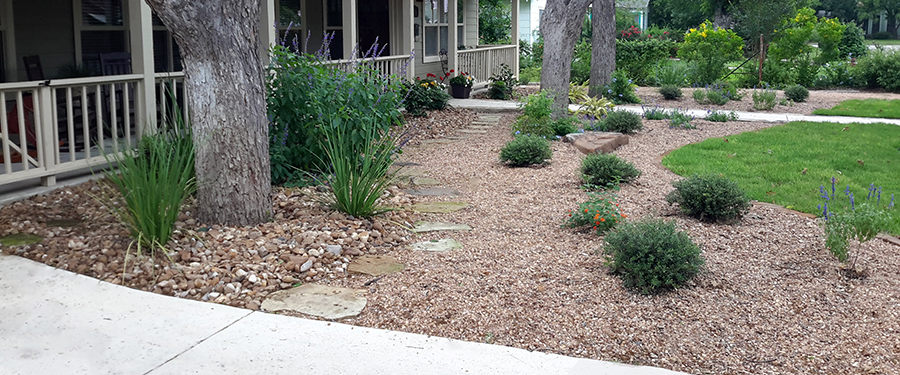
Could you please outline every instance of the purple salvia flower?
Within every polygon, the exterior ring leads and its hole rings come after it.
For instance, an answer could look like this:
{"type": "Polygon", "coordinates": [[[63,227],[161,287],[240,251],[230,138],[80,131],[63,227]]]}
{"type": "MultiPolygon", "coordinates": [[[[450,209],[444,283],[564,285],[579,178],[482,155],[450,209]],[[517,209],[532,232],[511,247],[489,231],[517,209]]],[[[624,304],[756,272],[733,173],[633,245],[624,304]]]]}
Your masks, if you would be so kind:
{"type": "Polygon", "coordinates": [[[850,198],[851,208],[853,210],[855,210],[855,205],[854,196],[851,192],[850,194],[850,198]]]}
{"type": "Polygon", "coordinates": [[[877,203],[880,203],[881,195],[882,191],[882,187],[878,187],[877,192],[877,203]]]}
{"type": "Polygon", "coordinates": [[[829,198],[824,186],[820,185],[820,198],[822,198],[826,200],[826,202],[829,198]]]}
{"type": "Polygon", "coordinates": [[[835,194],[835,188],[836,178],[832,177],[831,181],[832,183],[832,198],[835,194]]]}

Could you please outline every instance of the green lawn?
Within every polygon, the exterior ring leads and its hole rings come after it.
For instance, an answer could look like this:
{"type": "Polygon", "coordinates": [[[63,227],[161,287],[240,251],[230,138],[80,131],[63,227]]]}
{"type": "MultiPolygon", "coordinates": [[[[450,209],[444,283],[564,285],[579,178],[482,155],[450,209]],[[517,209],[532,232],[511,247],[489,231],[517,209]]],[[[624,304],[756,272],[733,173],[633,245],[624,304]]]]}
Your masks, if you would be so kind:
{"type": "MultiPolygon", "coordinates": [[[[900,202],[900,126],[884,124],[843,124],[800,122],[793,122],[784,125],[722,138],[713,138],[675,150],[663,159],[662,163],[675,173],[683,176],[695,173],[720,173],[734,180],[755,200],[777,204],[806,213],[821,214],[817,206],[825,201],[820,197],[820,186],[824,186],[831,196],[831,178],[835,178],[836,199],[829,204],[830,209],[844,209],[850,205],[848,197],[842,192],[849,186],[858,203],[866,199],[870,183],[883,189],[881,205],[888,205],[893,193],[900,202]]],[[[890,233],[900,235],[900,211],[894,209],[894,225],[890,233]]]]}
{"type": "Polygon", "coordinates": [[[880,40],[873,39],[869,40],[866,40],[866,44],[869,45],[874,44],[872,43],[879,45],[900,45],[900,40],[880,40]]]}
{"type": "Polygon", "coordinates": [[[900,100],[868,99],[862,100],[854,99],[844,101],[830,109],[817,109],[812,112],[816,115],[847,116],[882,118],[900,119],[900,100]]]}

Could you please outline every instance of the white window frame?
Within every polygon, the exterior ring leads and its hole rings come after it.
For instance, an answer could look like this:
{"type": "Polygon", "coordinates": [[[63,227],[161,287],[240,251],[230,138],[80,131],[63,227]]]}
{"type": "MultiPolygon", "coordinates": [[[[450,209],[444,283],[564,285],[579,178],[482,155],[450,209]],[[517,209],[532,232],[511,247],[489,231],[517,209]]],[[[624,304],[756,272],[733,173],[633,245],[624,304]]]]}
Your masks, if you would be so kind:
{"type": "MultiPolygon", "coordinates": [[[[420,12],[421,22],[421,28],[420,32],[422,44],[422,55],[423,63],[431,63],[440,61],[440,43],[443,37],[441,33],[442,27],[447,27],[448,51],[449,52],[450,42],[459,44],[459,40],[453,41],[449,41],[449,28],[451,24],[448,19],[447,22],[440,22],[441,15],[446,15],[449,19],[449,9],[445,8],[449,5],[449,0],[424,0],[422,3],[422,8],[420,12]],[[425,31],[426,28],[437,28],[437,40],[438,51],[438,55],[427,55],[425,47],[427,43],[427,35],[425,31]],[[425,7],[433,1],[436,1],[438,5],[438,22],[426,23],[425,18],[425,7]]],[[[455,24],[458,30],[457,40],[462,34],[464,41],[465,29],[465,1],[458,0],[457,4],[458,8],[457,21],[455,24]],[[461,9],[458,7],[462,5],[461,9]]]]}
{"type": "MultiPolygon", "coordinates": [[[[297,31],[299,47],[303,51],[307,49],[306,42],[307,28],[305,20],[306,18],[306,0],[300,0],[300,13],[301,21],[299,27],[296,25],[291,25],[291,30],[297,31]]],[[[285,34],[288,30],[288,24],[280,24],[281,16],[281,11],[280,0],[275,0],[275,18],[278,22],[276,29],[276,43],[280,44],[285,34]]],[[[323,0],[323,6],[327,5],[323,0]]]]}
{"type": "Polygon", "coordinates": [[[75,52],[75,61],[77,65],[83,64],[82,41],[81,35],[83,31],[122,31],[124,39],[125,52],[130,52],[129,33],[129,0],[121,0],[122,4],[122,25],[86,25],[83,23],[82,6],[82,0],[73,0],[73,21],[75,52]]]}

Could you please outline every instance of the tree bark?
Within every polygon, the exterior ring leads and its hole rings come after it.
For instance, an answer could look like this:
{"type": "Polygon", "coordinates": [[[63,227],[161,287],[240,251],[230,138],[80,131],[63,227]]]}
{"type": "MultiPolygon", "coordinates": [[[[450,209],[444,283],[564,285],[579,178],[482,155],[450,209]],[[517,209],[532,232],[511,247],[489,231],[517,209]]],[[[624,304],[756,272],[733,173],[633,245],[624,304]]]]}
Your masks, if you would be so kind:
{"type": "Polygon", "coordinates": [[[616,63],[616,37],[615,8],[615,0],[593,0],[592,13],[592,54],[589,91],[589,95],[593,97],[602,96],[602,87],[610,82],[616,63]]]}
{"type": "Polygon", "coordinates": [[[581,32],[581,28],[587,7],[593,0],[548,0],[541,21],[541,30],[544,40],[544,55],[541,74],[541,89],[546,90],[554,96],[553,113],[553,118],[560,118],[568,115],[568,94],[572,60],[574,56],[574,47],[581,32]]]}
{"type": "Polygon", "coordinates": [[[260,0],[145,0],[172,32],[179,45],[184,64],[185,84],[188,93],[191,124],[196,152],[197,202],[198,218],[204,223],[231,225],[254,225],[269,220],[271,216],[271,181],[268,145],[268,130],[262,62],[259,52],[260,38],[259,22],[260,0]]]}

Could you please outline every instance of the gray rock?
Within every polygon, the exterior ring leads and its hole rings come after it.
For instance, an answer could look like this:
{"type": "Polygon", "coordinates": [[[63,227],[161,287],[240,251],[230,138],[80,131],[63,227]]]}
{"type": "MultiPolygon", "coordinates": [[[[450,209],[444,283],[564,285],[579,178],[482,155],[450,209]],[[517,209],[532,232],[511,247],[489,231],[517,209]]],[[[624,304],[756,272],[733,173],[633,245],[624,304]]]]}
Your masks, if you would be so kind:
{"type": "Polygon", "coordinates": [[[302,264],[300,268],[300,272],[305,272],[309,270],[313,265],[314,262],[312,258],[311,258],[306,261],[306,262],[302,264]]]}
{"type": "Polygon", "coordinates": [[[339,257],[342,253],[342,246],[340,245],[326,245],[325,250],[334,254],[334,255],[339,257]]]}

